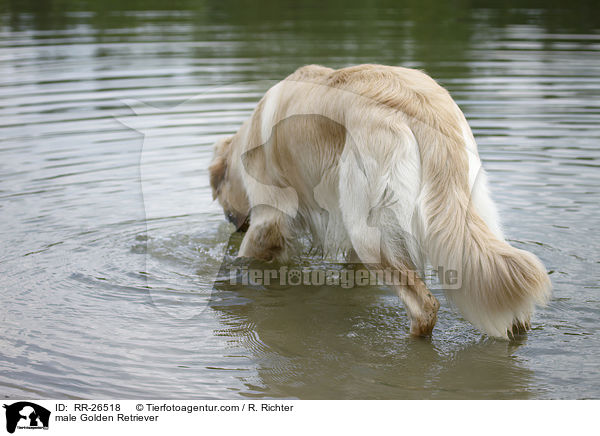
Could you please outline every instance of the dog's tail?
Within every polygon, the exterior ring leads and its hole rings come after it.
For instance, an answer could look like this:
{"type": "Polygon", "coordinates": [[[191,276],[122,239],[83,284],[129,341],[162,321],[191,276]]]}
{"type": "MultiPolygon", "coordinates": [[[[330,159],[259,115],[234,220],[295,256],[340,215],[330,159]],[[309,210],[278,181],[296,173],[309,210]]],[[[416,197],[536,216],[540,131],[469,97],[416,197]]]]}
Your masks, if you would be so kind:
{"type": "MultiPolygon", "coordinates": [[[[478,213],[472,200],[468,181],[469,161],[463,135],[456,126],[467,125],[458,107],[454,106],[447,114],[455,121],[450,123],[441,119],[439,105],[427,120],[416,121],[412,127],[420,147],[422,171],[421,211],[422,217],[422,239],[427,257],[435,268],[444,267],[446,278],[456,279],[456,283],[447,283],[446,294],[470,322],[492,336],[506,338],[517,328],[529,326],[529,320],[536,304],[545,304],[549,298],[551,285],[546,270],[538,258],[529,252],[514,248],[494,233],[478,213]],[[448,275],[452,270],[456,272],[457,276],[448,275]]],[[[487,196],[487,192],[477,193],[487,196]]],[[[492,202],[487,197],[484,202],[492,202]]]]}

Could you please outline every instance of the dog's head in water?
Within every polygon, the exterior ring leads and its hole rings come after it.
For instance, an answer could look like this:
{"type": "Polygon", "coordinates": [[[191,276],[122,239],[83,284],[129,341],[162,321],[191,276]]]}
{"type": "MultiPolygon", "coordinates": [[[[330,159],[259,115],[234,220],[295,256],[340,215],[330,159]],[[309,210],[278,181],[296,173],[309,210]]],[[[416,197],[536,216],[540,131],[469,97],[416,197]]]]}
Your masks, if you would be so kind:
{"type": "Polygon", "coordinates": [[[237,231],[246,231],[249,224],[249,204],[240,173],[238,165],[232,160],[233,148],[233,136],[218,141],[215,145],[214,156],[211,164],[209,167],[210,183],[212,190],[213,199],[217,199],[223,208],[226,219],[236,226],[237,231]]]}

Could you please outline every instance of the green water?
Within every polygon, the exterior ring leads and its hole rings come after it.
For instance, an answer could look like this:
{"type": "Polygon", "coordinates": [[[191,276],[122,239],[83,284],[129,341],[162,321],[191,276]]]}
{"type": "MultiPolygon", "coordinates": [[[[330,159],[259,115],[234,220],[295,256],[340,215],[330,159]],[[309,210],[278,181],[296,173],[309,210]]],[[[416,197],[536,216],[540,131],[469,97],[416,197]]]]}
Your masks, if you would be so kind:
{"type": "MultiPolygon", "coordinates": [[[[0,395],[12,398],[328,398],[332,399],[495,398],[598,398],[600,394],[598,207],[600,199],[600,9],[594,1],[515,1],[299,2],[19,1],[0,0],[0,355],[0,395]],[[384,287],[345,289],[338,287],[253,288],[212,283],[224,257],[230,261],[240,243],[238,235],[228,244],[232,230],[209,195],[207,168],[216,138],[235,132],[268,87],[303,64],[315,63],[339,67],[369,62],[422,68],[447,87],[470,121],[510,243],[538,254],[550,271],[555,293],[548,307],[537,311],[530,334],[510,343],[488,339],[468,324],[437,294],[443,304],[432,341],[409,338],[407,316],[392,290],[384,287]]],[[[319,266],[318,256],[305,255],[305,263],[319,266]]]]}

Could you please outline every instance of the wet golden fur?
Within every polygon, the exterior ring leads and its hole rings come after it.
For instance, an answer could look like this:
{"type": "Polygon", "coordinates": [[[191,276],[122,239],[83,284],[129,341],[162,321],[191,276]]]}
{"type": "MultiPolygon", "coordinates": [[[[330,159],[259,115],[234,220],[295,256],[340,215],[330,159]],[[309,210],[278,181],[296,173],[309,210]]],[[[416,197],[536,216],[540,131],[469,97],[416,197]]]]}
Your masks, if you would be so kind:
{"type": "MultiPolygon", "coordinates": [[[[210,179],[213,192],[234,224],[240,226],[251,212],[250,224],[238,255],[269,260],[286,260],[299,229],[310,230],[315,244],[323,246],[325,252],[339,250],[351,252],[367,265],[397,268],[402,271],[422,271],[425,263],[459,271],[461,287],[446,293],[469,321],[492,336],[505,337],[516,327],[527,327],[535,304],[544,304],[549,297],[550,283],[544,267],[533,254],[510,246],[504,239],[494,205],[488,194],[485,173],[476,171],[479,160],[474,139],[464,116],[447,91],[422,71],[377,65],[362,65],[337,70],[311,65],[299,69],[267,92],[249,119],[235,135],[218,143],[210,170],[210,179]]],[[[411,332],[416,335],[429,335],[436,322],[439,304],[420,279],[414,284],[397,288],[411,320],[411,332]]]]}

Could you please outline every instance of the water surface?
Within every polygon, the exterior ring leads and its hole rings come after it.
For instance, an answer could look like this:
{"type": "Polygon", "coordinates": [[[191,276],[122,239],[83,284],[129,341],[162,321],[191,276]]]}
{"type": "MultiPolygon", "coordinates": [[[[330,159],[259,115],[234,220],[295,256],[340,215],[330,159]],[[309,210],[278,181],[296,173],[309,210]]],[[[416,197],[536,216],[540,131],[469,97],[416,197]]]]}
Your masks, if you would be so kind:
{"type": "MultiPolygon", "coordinates": [[[[596,398],[600,397],[598,211],[600,196],[600,15],[594,2],[441,2],[371,3],[357,2],[269,2],[258,7],[250,3],[181,1],[170,7],[163,2],[123,0],[103,2],[0,2],[0,394],[9,398],[328,398],[332,399],[493,398],[596,398]],[[207,169],[215,139],[236,131],[268,86],[306,63],[338,67],[368,62],[423,68],[448,88],[471,122],[510,243],[536,253],[550,270],[555,292],[549,306],[536,313],[531,334],[509,343],[484,337],[444,302],[432,341],[409,338],[408,320],[394,292],[384,287],[346,289],[330,287],[252,289],[242,286],[212,285],[224,253],[232,257],[239,242],[210,196],[207,169]]],[[[306,255],[305,262],[321,262],[306,255]]]]}

